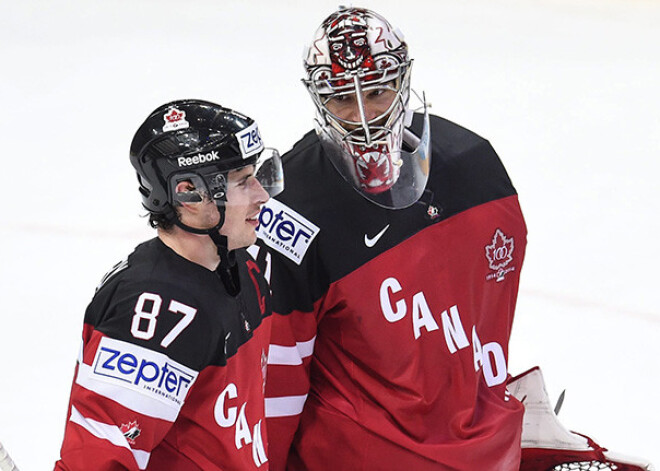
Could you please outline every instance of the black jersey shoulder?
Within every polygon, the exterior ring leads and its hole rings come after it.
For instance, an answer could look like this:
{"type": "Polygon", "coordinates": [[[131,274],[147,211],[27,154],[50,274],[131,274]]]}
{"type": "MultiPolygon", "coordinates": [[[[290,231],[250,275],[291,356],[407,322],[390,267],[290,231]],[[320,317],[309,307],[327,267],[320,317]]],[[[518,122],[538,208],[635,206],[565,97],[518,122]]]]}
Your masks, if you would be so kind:
{"type": "MultiPolygon", "coordinates": [[[[516,194],[516,191],[499,157],[488,140],[465,128],[443,118],[431,116],[431,130],[432,152],[431,173],[427,188],[433,192],[433,203],[442,211],[441,220],[484,203],[516,194]]],[[[422,117],[416,114],[412,127],[414,131],[421,132],[422,117]]],[[[430,196],[426,195],[422,200],[429,200],[430,196]]]]}
{"type": "Polygon", "coordinates": [[[249,255],[243,250],[237,251],[237,265],[242,291],[236,296],[229,296],[217,273],[206,269],[179,256],[156,238],[139,245],[127,259],[123,268],[112,275],[99,287],[86,312],[85,322],[106,335],[160,352],[185,365],[198,370],[207,365],[215,364],[223,365],[252,335],[270,309],[269,291],[261,274],[248,265],[249,255]],[[194,312],[192,321],[168,344],[164,346],[164,340],[190,313],[194,312]],[[149,332],[149,321],[156,325],[152,336],[149,332]]]}
{"type": "MultiPolygon", "coordinates": [[[[432,153],[431,174],[427,188],[433,192],[433,202],[441,207],[443,214],[442,218],[446,218],[477,205],[496,199],[512,195],[516,192],[503,165],[489,141],[469,130],[446,119],[430,115],[432,153]]],[[[343,193],[357,193],[345,182],[325,156],[316,132],[310,131],[283,156],[286,181],[286,189],[277,199],[307,215],[324,219],[336,213],[332,209],[349,200],[358,200],[350,197],[343,197],[343,193]],[[339,202],[333,199],[341,196],[339,202]]],[[[421,134],[423,115],[415,114],[411,128],[415,134],[421,134]]],[[[422,198],[423,203],[430,203],[428,195],[422,198]]]]}
{"type": "MultiPolygon", "coordinates": [[[[313,303],[326,291],[328,286],[366,263],[379,254],[392,248],[432,224],[438,223],[476,206],[515,194],[515,190],[498,156],[488,141],[471,131],[440,117],[430,116],[432,149],[431,172],[425,191],[419,202],[405,209],[393,210],[380,207],[366,200],[343,179],[326,156],[315,132],[309,132],[284,155],[285,191],[277,199],[318,226],[320,230],[299,266],[278,255],[273,274],[273,288],[276,312],[294,309],[310,310],[313,303]],[[386,225],[390,227],[375,247],[365,247],[364,236],[373,236],[386,225]],[[440,215],[432,218],[428,216],[429,206],[434,206],[440,215]]],[[[416,114],[411,129],[420,136],[424,117],[416,114]]]]}

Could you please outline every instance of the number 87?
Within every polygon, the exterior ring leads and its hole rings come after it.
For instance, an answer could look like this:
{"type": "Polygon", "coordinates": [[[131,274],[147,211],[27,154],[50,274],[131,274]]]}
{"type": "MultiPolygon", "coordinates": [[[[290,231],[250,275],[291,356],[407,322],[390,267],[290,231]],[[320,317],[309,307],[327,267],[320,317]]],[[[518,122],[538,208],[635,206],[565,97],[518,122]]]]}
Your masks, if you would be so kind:
{"type": "MultiPolygon", "coordinates": [[[[144,340],[150,340],[155,334],[157,320],[162,304],[162,298],[157,294],[144,292],[139,297],[135,307],[131,327],[131,333],[136,338],[144,340]],[[149,301],[151,305],[150,309],[146,306],[149,301]],[[146,326],[141,322],[146,320],[146,326]]],[[[174,313],[178,313],[184,316],[163,339],[160,345],[166,349],[193,320],[197,311],[196,309],[174,300],[171,300],[168,310],[174,313]]]]}

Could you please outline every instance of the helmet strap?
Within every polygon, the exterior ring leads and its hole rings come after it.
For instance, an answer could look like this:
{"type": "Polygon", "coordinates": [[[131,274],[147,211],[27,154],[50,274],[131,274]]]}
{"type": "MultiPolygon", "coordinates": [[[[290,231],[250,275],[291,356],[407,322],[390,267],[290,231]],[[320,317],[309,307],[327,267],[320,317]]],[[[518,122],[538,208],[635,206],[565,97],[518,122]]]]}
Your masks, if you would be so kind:
{"type": "Polygon", "coordinates": [[[228,251],[228,241],[226,236],[220,234],[219,231],[225,221],[225,207],[220,205],[216,205],[220,216],[219,222],[213,227],[209,229],[200,229],[191,227],[185,224],[177,217],[174,222],[177,226],[186,231],[194,234],[207,235],[212,239],[216,246],[218,255],[220,259],[220,264],[216,270],[229,294],[235,296],[240,290],[240,286],[238,273],[234,251],[228,251]]]}
{"type": "Polygon", "coordinates": [[[227,245],[227,237],[221,234],[217,231],[208,234],[216,245],[220,259],[220,264],[216,270],[229,294],[235,296],[240,290],[240,284],[237,266],[234,251],[229,251],[227,245]]]}

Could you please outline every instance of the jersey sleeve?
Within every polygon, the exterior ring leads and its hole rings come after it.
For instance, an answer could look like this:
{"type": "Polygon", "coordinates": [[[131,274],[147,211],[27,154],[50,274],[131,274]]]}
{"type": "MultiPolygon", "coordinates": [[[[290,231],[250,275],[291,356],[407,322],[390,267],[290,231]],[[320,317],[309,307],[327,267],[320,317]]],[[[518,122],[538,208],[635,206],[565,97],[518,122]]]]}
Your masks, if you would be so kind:
{"type": "Polygon", "coordinates": [[[314,313],[295,311],[287,315],[273,314],[271,341],[269,351],[265,406],[268,429],[270,469],[274,471],[284,470],[289,449],[298,426],[303,408],[309,389],[309,373],[310,363],[316,337],[316,323],[314,313]]]}
{"type": "Polygon", "coordinates": [[[195,316],[195,301],[186,297],[183,291],[177,294],[161,287],[137,285],[128,292],[109,287],[96,295],[86,312],[81,349],[73,382],[60,460],[55,465],[55,470],[142,470],[147,468],[151,453],[172,427],[202,367],[202,363],[190,364],[189,357],[203,358],[210,347],[199,334],[207,328],[202,325],[191,324],[195,316]],[[185,357],[180,353],[191,350],[185,357]]]}

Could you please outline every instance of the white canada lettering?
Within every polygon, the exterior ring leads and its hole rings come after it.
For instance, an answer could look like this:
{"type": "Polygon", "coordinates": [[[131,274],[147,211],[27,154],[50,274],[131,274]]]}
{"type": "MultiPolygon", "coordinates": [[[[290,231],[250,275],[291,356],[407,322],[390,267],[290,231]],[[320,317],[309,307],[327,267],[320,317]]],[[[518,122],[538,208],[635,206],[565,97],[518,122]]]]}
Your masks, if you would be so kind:
{"type": "Polygon", "coordinates": [[[424,296],[423,292],[419,292],[413,296],[413,311],[412,315],[413,327],[415,339],[418,339],[421,335],[421,330],[423,326],[429,332],[439,329],[439,327],[433,317],[424,296]]]}
{"type": "Polygon", "coordinates": [[[453,306],[448,310],[451,314],[451,320],[446,310],[442,312],[441,316],[444,334],[447,345],[450,352],[454,353],[459,349],[466,348],[469,344],[469,342],[464,331],[457,306],[453,306]]]}
{"type": "MultiPolygon", "coordinates": [[[[502,346],[496,342],[490,342],[483,345],[477,333],[476,326],[472,326],[472,347],[474,368],[477,373],[481,369],[487,385],[491,387],[504,383],[507,376],[507,369],[506,358],[502,346]]],[[[390,323],[396,323],[404,319],[408,311],[408,304],[401,284],[395,277],[388,277],[380,285],[379,292],[380,308],[385,319],[390,323]]],[[[449,351],[452,355],[470,346],[457,305],[453,305],[439,314],[446,344],[449,351]]],[[[413,336],[416,341],[421,337],[424,329],[429,333],[439,329],[438,324],[422,290],[412,296],[411,303],[411,317],[413,336]]]]}
{"type": "Polygon", "coordinates": [[[237,449],[241,449],[244,444],[250,444],[252,441],[250,430],[247,419],[245,415],[246,402],[241,407],[239,415],[236,424],[235,444],[237,449]]]}
{"type": "Polygon", "coordinates": [[[380,292],[380,300],[382,312],[387,320],[392,323],[403,319],[406,313],[406,305],[404,299],[399,299],[395,304],[397,309],[395,311],[392,306],[390,297],[388,292],[392,292],[392,294],[400,292],[402,288],[396,278],[388,278],[381,283],[380,292]]]}
{"type": "Polygon", "coordinates": [[[254,426],[253,438],[254,442],[252,447],[253,459],[255,463],[259,466],[267,461],[268,461],[265,450],[261,433],[261,420],[254,426]]]}
{"type": "Polygon", "coordinates": [[[225,428],[235,427],[235,446],[239,450],[245,445],[252,445],[252,455],[255,465],[258,467],[268,461],[266,454],[265,447],[261,435],[261,420],[251,429],[246,415],[247,401],[243,402],[240,406],[240,410],[235,400],[239,398],[238,389],[234,383],[230,383],[219,395],[216,401],[214,409],[214,418],[219,426],[225,428]]]}
{"type": "Polygon", "coordinates": [[[488,386],[491,387],[501,384],[506,380],[507,374],[507,367],[503,349],[499,343],[495,342],[488,343],[482,346],[476,331],[476,327],[473,327],[472,333],[473,341],[474,365],[476,371],[483,367],[483,376],[488,386]]]}
{"type": "Polygon", "coordinates": [[[215,419],[218,424],[219,425],[224,428],[228,428],[234,425],[236,421],[237,411],[237,407],[227,407],[225,410],[225,404],[228,399],[237,399],[237,387],[231,382],[221,393],[218,398],[215,405],[214,412],[215,419]]]}
{"type": "Polygon", "coordinates": [[[473,357],[475,371],[479,370],[483,364],[483,351],[480,340],[477,334],[475,326],[474,328],[473,326],[472,333],[473,357]]]}

